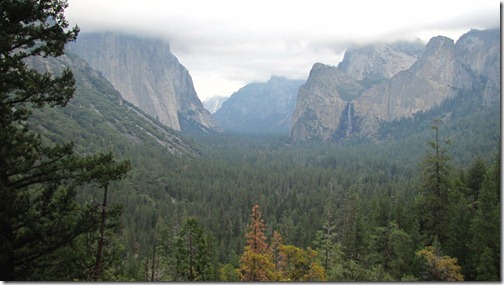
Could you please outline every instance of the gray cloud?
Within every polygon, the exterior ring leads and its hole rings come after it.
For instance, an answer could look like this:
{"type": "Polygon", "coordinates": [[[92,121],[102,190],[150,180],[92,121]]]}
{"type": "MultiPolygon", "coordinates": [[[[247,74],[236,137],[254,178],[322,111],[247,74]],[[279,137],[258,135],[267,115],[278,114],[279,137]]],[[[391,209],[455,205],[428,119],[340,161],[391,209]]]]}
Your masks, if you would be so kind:
{"type": "Polygon", "coordinates": [[[84,32],[111,30],[152,37],[159,37],[168,41],[172,51],[189,70],[199,96],[203,99],[215,95],[229,95],[249,82],[266,80],[273,74],[299,79],[306,79],[312,65],[316,62],[337,65],[342,58],[344,52],[349,46],[377,41],[391,41],[399,39],[420,39],[427,41],[430,37],[441,34],[454,38],[473,28],[486,28],[499,26],[500,3],[495,0],[466,0],[454,2],[449,0],[424,1],[420,2],[384,0],[378,1],[284,0],[208,0],[70,0],[66,16],[71,22],[79,24],[84,32]]]}

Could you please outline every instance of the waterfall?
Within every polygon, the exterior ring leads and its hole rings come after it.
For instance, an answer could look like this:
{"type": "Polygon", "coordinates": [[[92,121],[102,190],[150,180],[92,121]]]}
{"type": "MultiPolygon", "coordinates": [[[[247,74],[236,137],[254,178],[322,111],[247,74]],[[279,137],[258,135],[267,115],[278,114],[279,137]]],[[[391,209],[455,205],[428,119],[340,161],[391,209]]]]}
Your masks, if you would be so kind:
{"type": "Polygon", "coordinates": [[[347,127],[346,134],[347,136],[351,134],[352,132],[352,127],[353,103],[351,102],[348,103],[347,114],[347,127]]]}

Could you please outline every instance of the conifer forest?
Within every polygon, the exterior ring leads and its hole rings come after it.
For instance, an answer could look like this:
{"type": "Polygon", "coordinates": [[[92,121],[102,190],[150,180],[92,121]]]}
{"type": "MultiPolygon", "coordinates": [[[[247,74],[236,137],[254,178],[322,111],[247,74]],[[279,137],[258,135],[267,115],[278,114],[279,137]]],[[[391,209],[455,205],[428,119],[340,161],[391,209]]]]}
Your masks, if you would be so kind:
{"type": "MultiPolygon", "coordinates": [[[[485,108],[477,104],[480,94],[476,88],[415,116],[383,123],[374,138],[355,135],[337,143],[316,141],[292,142],[286,134],[251,135],[194,132],[182,134],[165,128],[163,132],[178,138],[186,147],[181,153],[173,153],[147,135],[144,143],[132,143],[132,139],[112,131],[112,123],[124,120],[123,128],[139,126],[126,103],[119,105],[109,91],[97,92],[83,84],[82,75],[67,68],[57,72],[41,71],[28,63],[31,58],[56,58],[65,55],[65,45],[78,37],[79,26],[70,27],[64,15],[66,0],[0,0],[0,49],[0,278],[6,281],[383,281],[501,281],[501,161],[500,104],[485,108]]],[[[148,131],[153,135],[162,126],[148,131]]],[[[111,87],[103,84],[102,91],[111,87]]]]}

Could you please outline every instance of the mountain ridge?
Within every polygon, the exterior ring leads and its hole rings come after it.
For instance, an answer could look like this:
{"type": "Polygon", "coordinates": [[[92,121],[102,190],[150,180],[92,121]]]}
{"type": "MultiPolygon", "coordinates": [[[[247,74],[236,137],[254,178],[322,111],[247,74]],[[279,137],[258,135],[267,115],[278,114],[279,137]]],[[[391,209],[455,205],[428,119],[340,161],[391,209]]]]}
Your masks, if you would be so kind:
{"type": "Polygon", "coordinates": [[[221,96],[214,96],[212,97],[207,99],[202,102],[204,107],[212,114],[213,114],[218,110],[219,110],[222,105],[229,97],[221,96]]]}
{"type": "Polygon", "coordinates": [[[298,89],[304,80],[292,80],[279,76],[273,76],[266,82],[257,82],[248,84],[241,88],[230,96],[214,114],[214,118],[218,121],[220,125],[226,132],[249,133],[288,133],[291,117],[294,110],[298,89]]]}
{"type": "MultiPolygon", "coordinates": [[[[296,106],[290,130],[290,138],[295,141],[309,140],[340,141],[355,133],[372,137],[376,134],[380,123],[410,116],[438,105],[444,100],[452,98],[463,90],[468,90],[478,84],[483,86],[487,103],[495,103],[498,99],[498,76],[500,75],[497,64],[499,45],[499,29],[487,31],[473,30],[465,34],[455,43],[452,39],[442,36],[434,37],[428,42],[422,55],[407,68],[405,63],[402,68],[396,68],[396,73],[386,79],[386,70],[366,69],[368,64],[373,64],[380,55],[375,52],[369,53],[362,52],[367,46],[357,48],[361,55],[358,61],[365,66],[357,64],[356,72],[345,68],[353,63],[347,62],[336,67],[318,63],[314,64],[306,83],[300,87],[296,106]],[[370,70],[374,72],[363,73],[362,70],[370,70]],[[470,52],[467,43],[472,43],[470,52]]],[[[388,53],[381,59],[385,61],[393,54],[388,53]]],[[[350,61],[351,56],[345,55],[345,60],[350,61]]]]}
{"type": "Polygon", "coordinates": [[[112,146],[116,149],[131,149],[138,145],[146,145],[174,155],[199,155],[197,148],[175,131],[165,126],[132,104],[124,100],[120,93],[107,80],[102,73],[94,69],[83,59],[69,51],[57,58],[51,58],[33,57],[26,61],[38,71],[49,71],[54,74],[58,74],[65,68],[70,68],[76,80],[76,90],[74,96],[64,108],[46,108],[42,110],[35,109],[32,122],[46,140],[53,142],[74,141],[79,152],[87,152],[97,148],[107,150],[112,146]]]}
{"type": "Polygon", "coordinates": [[[146,38],[125,34],[108,32],[104,33],[82,33],[76,42],[69,45],[69,50],[83,58],[95,69],[99,70],[121,94],[123,98],[174,130],[183,130],[179,120],[183,119],[206,132],[220,130],[210,113],[203,106],[197,95],[189,72],[171,52],[169,44],[160,39],[146,38]]]}

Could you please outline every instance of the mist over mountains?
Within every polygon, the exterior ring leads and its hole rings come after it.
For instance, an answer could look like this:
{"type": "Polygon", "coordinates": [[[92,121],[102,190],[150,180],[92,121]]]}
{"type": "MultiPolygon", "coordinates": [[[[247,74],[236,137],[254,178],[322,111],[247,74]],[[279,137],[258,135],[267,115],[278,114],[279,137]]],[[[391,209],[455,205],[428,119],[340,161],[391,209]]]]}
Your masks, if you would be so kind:
{"type": "Polygon", "coordinates": [[[212,97],[207,99],[202,102],[206,110],[207,109],[212,114],[213,114],[218,110],[219,110],[223,103],[224,102],[228,99],[228,97],[220,96],[214,96],[212,97]]]}
{"type": "Polygon", "coordinates": [[[378,131],[380,123],[410,117],[420,112],[424,112],[465,91],[472,90],[475,96],[481,96],[480,103],[487,106],[499,102],[500,73],[499,69],[500,57],[500,29],[484,30],[472,30],[461,37],[456,43],[447,37],[439,36],[431,39],[420,56],[418,43],[404,44],[400,46],[388,45],[371,45],[348,51],[343,61],[337,67],[318,63],[314,65],[305,84],[300,87],[296,109],[293,115],[290,136],[295,141],[306,140],[339,141],[356,133],[371,137],[378,131]]]}
{"type": "Polygon", "coordinates": [[[432,38],[426,46],[421,41],[385,43],[376,43],[352,47],[347,50],[342,61],[336,66],[319,63],[314,64],[306,80],[289,80],[280,76],[273,76],[268,82],[247,84],[228,98],[214,98],[206,103],[206,110],[197,95],[189,72],[172,53],[168,43],[159,40],[114,33],[83,33],[75,44],[70,45],[69,50],[85,60],[118,90],[121,97],[169,128],[179,131],[196,130],[207,132],[223,131],[234,133],[260,134],[265,133],[288,134],[293,141],[317,140],[338,142],[356,134],[374,138],[381,123],[409,117],[432,108],[466,90],[480,90],[483,105],[495,104],[499,97],[499,29],[483,30],[472,30],[461,37],[457,42],[442,36],[432,38]]]}
{"type": "MultiPolygon", "coordinates": [[[[96,179],[78,188],[62,180],[39,185],[54,193],[77,190],[76,201],[94,207],[89,219],[96,227],[39,260],[20,262],[17,271],[35,280],[96,280],[95,248],[102,243],[106,247],[102,280],[127,281],[257,281],[257,276],[264,275],[267,281],[411,281],[456,280],[427,275],[429,263],[418,255],[431,249],[435,258],[447,258],[458,280],[500,280],[500,145],[500,30],[470,30],[456,41],[443,36],[434,37],[426,45],[418,41],[368,44],[348,48],[340,64],[314,63],[306,80],[293,80],[273,75],[268,81],[247,84],[227,98],[215,98],[203,104],[197,96],[189,70],[180,63],[166,41],[116,33],[82,34],[60,58],[33,56],[22,62],[39,72],[57,75],[69,68],[75,79],[75,93],[67,105],[30,109],[30,119],[26,126],[48,146],[72,142],[77,153],[85,155],[105,151],[131,162],[131,172],[122,179],[105,186],[98,182],[115,172],[101,166],[75,178],[96,179]],[[252,253],[250,242],[265,241],[263,249],[277,248],[275,260],[270,252],[252,253]],[[270,273],[243,279],[244,271],[271,268],[270,273]],[[267,222],[267,230],[254,237],[256,220],[267,222]],[[254,268],[248,262],[258,256],[266,267],[254,268]],[[116,206],[119,214],[106,212],[116,206]],[[257,210],[261,204],[264,220],[257,210]],[[438,256],[440,246],[445,256],[438,256]]],[[[37,218],[19,230],[21,239],[34,240],[52,246],[45,233],[53,233],[51,226],[38,235],[38,214],[67,203],[53,203],[43,195],[33,201],[46,200],[48,206],[24,216],[23,210],[34,206],[30,196],[41,188],[36,184],[17,199],[24,203],[15,207],[25,221],[37,218]]],[[[4,141],[17,141],[16,132],[4,131],[4,141]]],[[[52,175],[53,168],[42,167],[40,173],[52,175]]],[[[17,254],[23,254],[33,243],[27,242],[17,254]]],[[[60,159],[48,153],[49,164],[60,159]]],[[[56,224],[66,219],[59,215],[54,215],[56,224]]],[[[71,159],[69,171],[80,162],[71,159]]],[[[70,211],[69,222],[79,225],[70,211]]],[[[25,179],[21,172],[9,176],[25,179]]],[[[5,146],[4,153],[17,160],[5,146]]],[[[15,165],[23,165],[27,159],[20,159],[15,165]]],[[[11,124],[13,131],[24,125],[11,124]]]]}
{"type": "Polygon", "coordinates": [[[205,131],[219,131],[218,127],[208,111],[204,108],[195,91],[191,77],[187,69],[179,63],[178,59],[171,53],[169,45],[161,40],[144,38],[116,33],[82,33],[74,44],[70,45],[69,49],[84,59],[95,69],[101,72],[121,94],[123,98],[174,130],[182,130],[181,121],[189,122],[187,126],[193,125],[205,131]]]}
{"type": "Polygon", "coordinates": [[[291,117],[294,110],[299,86],[305,82],[302,80],[291,80],[273,75],[267,83],[252,83],[245,86],[236,92],[222,104],[221,108],[214,113],[214,117],[219,123],[225,132],[247,133],[282,133],[287,134],[289,130],[291,117]]]}

